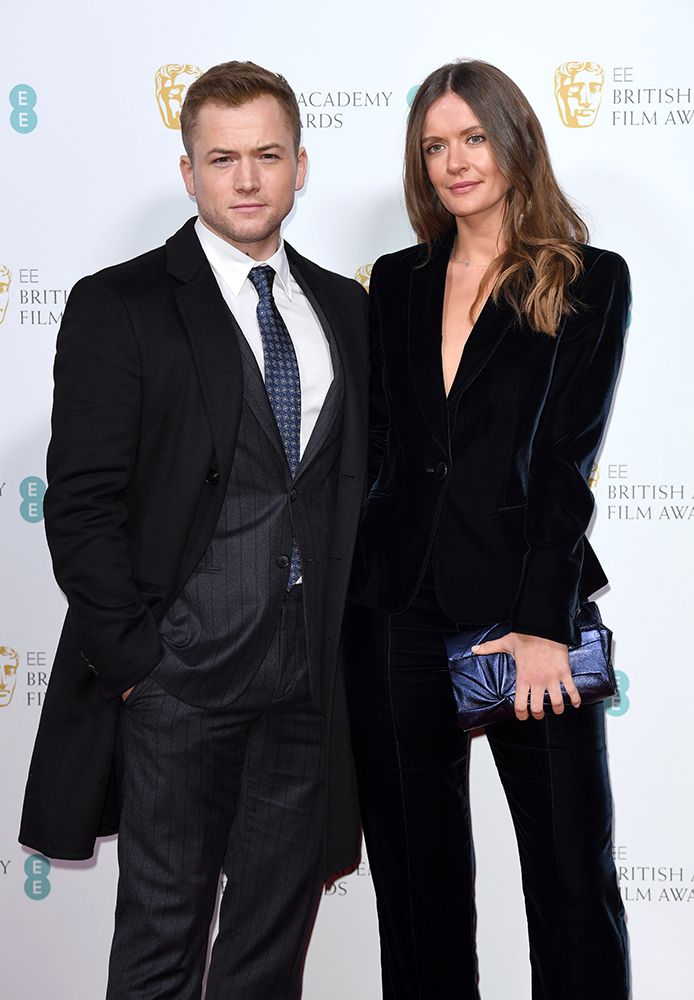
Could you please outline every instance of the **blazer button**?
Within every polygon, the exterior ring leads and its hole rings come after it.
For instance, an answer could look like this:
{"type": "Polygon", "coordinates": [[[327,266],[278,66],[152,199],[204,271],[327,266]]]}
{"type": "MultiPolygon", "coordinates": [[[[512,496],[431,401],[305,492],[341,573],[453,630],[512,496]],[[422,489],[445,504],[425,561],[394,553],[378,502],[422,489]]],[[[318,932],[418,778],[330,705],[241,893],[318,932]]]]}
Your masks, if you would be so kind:
{"type": "Polygon", "coordinates": [[[205,485],[214,486],[218,484],[219,480],[219,472],[215,469],[210,469],[207,474],[205,481],[205,485]]]}
{"type": "Polygon", "coordinates": [[[434,471],[435,479],[440,481],[444,479],[448,472],[448,468],[445,462],[439,462],[436,466],[434,471]]]}
{"type": "Polygon", "coordinates": [[[290,564],[290,560],[288,556],[283,554],[276,558],[276,564],[279,568],[284,569],[288,568],[290,564]]]}
{"type": "Polygon", "coordinates": [[[289,493],[289,497],[292,502],[297,500],[297,492],[295,488],[292,488],[289,493]]]}

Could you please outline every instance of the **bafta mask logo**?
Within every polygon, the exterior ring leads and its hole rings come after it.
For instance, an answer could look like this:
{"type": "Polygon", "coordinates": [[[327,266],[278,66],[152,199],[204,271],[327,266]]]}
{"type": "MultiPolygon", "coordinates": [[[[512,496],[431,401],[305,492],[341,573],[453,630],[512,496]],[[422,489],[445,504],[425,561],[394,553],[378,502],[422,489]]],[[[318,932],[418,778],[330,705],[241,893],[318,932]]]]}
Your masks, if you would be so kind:
{"type": "Polygon", "coordinates": [[[11,272],[7,266],[0,264],[0,324],[4,321],[9,303],[9,294],[11,282],[11,272]]]}
{"type": "Polygon", "coordinates": [[[14,649],[7,647],[0,647],[0,708],[7,707],[11,702],[14,691],[16,685],[17,673],[19,666],[19,657],[17,653],[14,649]]]}
{"type": "Polygon", "coordinates": [[[585,128],[594,125],[601,104],[605,75],[603,68],[598,63],[573,61],[560,64],[555,73],[554,93],[561,119],[564,125],[571,128],[585,128]]]}
{"type": "Polygon", "coordinates": [[[373,264],[362,265],[355,273],[355,279],[366,289],[367,293],[369,290],[371,275],[373,264]]]}
{"type": "Polygon", "coordinates": [[[171,129],[180,130],[180,114],[188,88],[201,74],[200,68],[191,64],[166,64],[157,70],[155,76],[155,84],[157,104],[164,124],[171,129]]]}

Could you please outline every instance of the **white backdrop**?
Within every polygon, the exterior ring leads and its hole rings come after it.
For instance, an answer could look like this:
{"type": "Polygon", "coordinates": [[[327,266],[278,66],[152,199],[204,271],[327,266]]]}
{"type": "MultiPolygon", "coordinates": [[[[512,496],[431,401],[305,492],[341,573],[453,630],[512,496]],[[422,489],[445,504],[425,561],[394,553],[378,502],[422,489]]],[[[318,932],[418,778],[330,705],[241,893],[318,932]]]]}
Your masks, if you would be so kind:
{"type": "MultiPolygon", "coordinates": [[[[690,45],[694,16],[687,0],[569,7],[543,0],[467,5],[439,0],[325,6],[317,0],[239,6],[214,0],[151,6],[124,0],[115,8],[68,0],[58,5],[15,4],[3,13],[0,82],[2,189],[0,240],[0,365],[3,405],[0,447],[0,522],[2,561],[0,631],[0,749],[2,760],[0,839],[0,910],[3,947],[0,995],[4,1000],[91,1000],[103,995],[116,880],[115,843],[103,841],[92,863],[50,865],[17,846],[16,835],[25,774],[65,602],[52,579],[41,519],[55,338],[66,293],[80,276],[160,244],[194,211],[178,176],[180,133],[165,124],[155,96],[155,72],[171,62],[206,67],[231,58],[252,59],[287,75],[302,104],[311,173],[286,230],[300,252],[350,276],[382,254],[413,242],[400,195],[401,154],[408,93],[434,66],[461,56],[484,58],[506,70],[528,95],[545,127],[557,175],[590,223],[594,244],[622,252],[631,266],[634,288],[633,321],[614,413],[595,476],[597,515],[591,535],[613,584],[600,601],[603,615],[616,634],[615,666],[620,673],[622,699],[608,709],[610,755],[616,803],[616,851],[631,936],[635,1000],[691,1000],[690,957],[694,928],[694,809],[689,765],[694,751],[689,654],[679,640],[694,594],[686,557],[691,561],[694,518],[694,464],[691,453],[692,319],[681,298],[689,286],[694,207],[691,190],[694,119],[694,74],[690,45]],[[605,72],[595,124],[574,128],[563,125],[554,97],[554,69],[571,59],[597,62],[605,72]]],[[[484,738],[473,745],[472,790],[477,852],[481,983],[484,1000],[527,1000],[530,994],[526,939],[514,837],[484,738]]],[[[341,880],[325,894],[307,964],[305,1000],[378,1000],[379,990],[377,929],[368,863],[356,875],[341,880]]]]}

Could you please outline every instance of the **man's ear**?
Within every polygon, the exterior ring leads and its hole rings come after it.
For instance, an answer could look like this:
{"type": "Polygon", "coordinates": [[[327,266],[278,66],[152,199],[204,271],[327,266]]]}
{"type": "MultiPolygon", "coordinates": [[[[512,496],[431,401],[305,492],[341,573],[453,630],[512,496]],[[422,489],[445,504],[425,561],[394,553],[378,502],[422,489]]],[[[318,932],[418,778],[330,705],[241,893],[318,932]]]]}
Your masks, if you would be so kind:
{"type": "Polygon", "coordinates": [[[195,184],[193,167],[191,159],[188,155],[182,155],[180,158],[179,165],[181,173],[187,192],[191,197],[195,197],[195,184]]]}
{"type": "Polygon", "coordinates": [[[308,159],[306,151],[304,147],[300,147],[297,156],[297,168],[295,186],[295,191],[299,191],[303,188],[305,181],[308,164],[308,159]]]}

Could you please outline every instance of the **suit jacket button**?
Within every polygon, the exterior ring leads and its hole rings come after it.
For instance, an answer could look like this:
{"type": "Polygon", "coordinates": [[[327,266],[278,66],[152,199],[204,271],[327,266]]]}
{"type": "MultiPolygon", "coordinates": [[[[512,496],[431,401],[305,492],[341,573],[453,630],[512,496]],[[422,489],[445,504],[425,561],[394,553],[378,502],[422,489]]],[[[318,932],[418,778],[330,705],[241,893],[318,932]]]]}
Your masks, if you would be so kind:
{"type": "Polygon", "coordinates": [[[291,501],[295,501],[297,498],[297,492],[295,488],[292,488],[289,493],[289,497],[291,501]]]}
{"type": "Polygon", "coordinates": [[[290,564],[290,559],[286,554],[282,554],[276,558],[276,564],[279,568],[284,569],[288,568],[290,564]]]}
{"type": "Polygon", "coordinates": [[[207,474],[205,481],[205,485],[214,486],[218,484],[219,480],[219,472],[215,469],[210,469],[207,474]]]}
{"type": "Polygon", "coordinates": [[[436,480],[443,480],[446,476],[448,472],[448,468],[445,462],[439,462],[435,468],[434,473],[436,480]]]}

